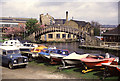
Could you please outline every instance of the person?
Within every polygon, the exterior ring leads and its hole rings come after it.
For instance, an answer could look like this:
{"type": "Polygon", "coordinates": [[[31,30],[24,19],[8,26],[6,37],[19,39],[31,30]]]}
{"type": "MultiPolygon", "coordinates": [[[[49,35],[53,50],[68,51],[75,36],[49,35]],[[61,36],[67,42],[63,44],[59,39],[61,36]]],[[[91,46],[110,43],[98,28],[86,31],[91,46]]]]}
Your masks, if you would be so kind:
{"type": "Polygon", "coordinates": [[[109,52],[108,54],[107,52],[105,58],[110,58],[109,52]]]}

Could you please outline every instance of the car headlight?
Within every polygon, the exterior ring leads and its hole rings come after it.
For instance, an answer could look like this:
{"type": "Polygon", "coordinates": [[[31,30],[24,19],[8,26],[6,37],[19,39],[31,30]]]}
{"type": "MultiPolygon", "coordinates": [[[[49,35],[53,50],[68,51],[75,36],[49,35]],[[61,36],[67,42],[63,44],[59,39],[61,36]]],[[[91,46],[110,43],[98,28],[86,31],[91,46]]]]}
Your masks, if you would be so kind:
{"type": "Polygon", "coordinates": [[[24,61],[27,61],[27,59],[24,59],[24,61]]]}
{"type": "Polygon", "coordinates": [[[17,60],[14,60],[14,63],[17,63],[17,60]]]}

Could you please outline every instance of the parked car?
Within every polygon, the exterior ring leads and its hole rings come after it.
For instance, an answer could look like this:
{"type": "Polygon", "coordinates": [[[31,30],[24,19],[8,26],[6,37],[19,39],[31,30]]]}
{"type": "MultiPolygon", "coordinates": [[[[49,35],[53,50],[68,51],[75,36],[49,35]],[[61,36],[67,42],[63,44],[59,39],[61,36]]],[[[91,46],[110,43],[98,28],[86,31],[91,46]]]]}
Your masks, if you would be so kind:
{"type": "Polygon", "coordinates": [[[26,56],[22,56],[20,52],[19,48],[18,48],[14,46],[0,46],[0,56],[2,59],[2,63],[3,65],[7,65],[10,69],[12,69],[16,66],[19,66],[26,67],[28,63],[28,58],[26,56]]]}

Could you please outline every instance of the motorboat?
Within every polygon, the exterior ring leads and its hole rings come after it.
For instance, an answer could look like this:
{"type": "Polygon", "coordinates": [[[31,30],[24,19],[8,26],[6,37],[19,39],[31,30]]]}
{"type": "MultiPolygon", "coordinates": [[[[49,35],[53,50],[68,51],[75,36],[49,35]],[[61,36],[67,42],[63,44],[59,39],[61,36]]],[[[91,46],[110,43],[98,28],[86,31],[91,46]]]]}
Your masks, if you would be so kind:
{"type": "Polygon", "coordinates": [[[102,63],[102,66],[107,67],[111,72],[116,71],[114,72],[119,72],[120,74],[120,65],[115,65],[107,63],[102,63]]]}
{"type": "Polygon", "coordinates": [[[15,46],[20,47],[18,46],[23,46],[23,44],[18,40],[9,40],[7,41],[3,41],[5,42],[1,45],[4,46],[15,46]]]}
{"type": "Polygon", "coordinates": [[[60,63],[62,60],[62,58],[68,56],[70,54],[68,50],[66,49],[56,49],[54,52],[50,53],[51,64],[53,64],[60,63]]]}
{"type": "Polygon", "coordinates": [[[49,48],[44,45],[39,45],[39,46],[32,49],[31,52],[33,53],[32,56],[34,58],[38,57],[39,56],[38,53],[42,51],[41,50],[45,49],[43,48],[49,48]]]}
{"type": "MultiPolygon", "coordinates": [[[[77,65],[81,63],[81,60],[79,59],[85,58],[90,54],[80,54],[82,55],[75,53],[77,52],[74,52],[70,54],[62,59],[64,63],[62,64],[72,65],[77,65]]],[[[64,66],[65,66],[66,65],[64,65],[64,66]]]]}
{"type": "Polygon", "coordinates": [[[55,52],[55,49],[51,48],[46,49],[48,48],[43,48],[45,49],[41,50],[42,51],[38,53],[38,57],[42,59],[50,60],[50,53],[55,52]]]}
{"type": "Polygon", "coordinates": [[[86,58],[82,58],[81,60],[87,67],[92,68],[98,66],[102,66],[102,63],[111,63],[116,59],[114,58],[104,58],[92,55],[90,55],[86,58]]]}

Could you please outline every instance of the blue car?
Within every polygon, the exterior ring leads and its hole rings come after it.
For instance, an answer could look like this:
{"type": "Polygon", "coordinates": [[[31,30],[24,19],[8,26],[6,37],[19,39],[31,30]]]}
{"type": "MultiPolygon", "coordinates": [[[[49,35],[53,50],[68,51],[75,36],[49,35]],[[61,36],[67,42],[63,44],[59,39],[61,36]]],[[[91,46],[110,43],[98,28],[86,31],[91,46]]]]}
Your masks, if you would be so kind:
{"type": "Polygon", "coordinates": [[[22,56],[19,50],[20,49],[14,46],[0,46],[0,56],[2,59],[2,63],[3,65],[7,65],[10,69],[12,69],[16,66],[19,66],[26,67],[26,66],[28,63],[28,58],[26,56],[22,56]]]}

